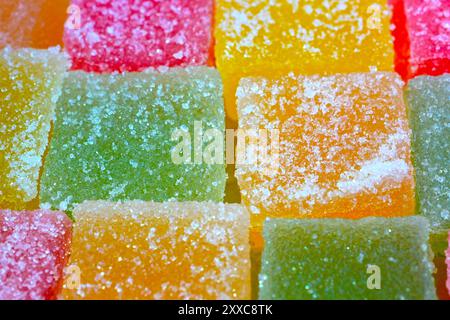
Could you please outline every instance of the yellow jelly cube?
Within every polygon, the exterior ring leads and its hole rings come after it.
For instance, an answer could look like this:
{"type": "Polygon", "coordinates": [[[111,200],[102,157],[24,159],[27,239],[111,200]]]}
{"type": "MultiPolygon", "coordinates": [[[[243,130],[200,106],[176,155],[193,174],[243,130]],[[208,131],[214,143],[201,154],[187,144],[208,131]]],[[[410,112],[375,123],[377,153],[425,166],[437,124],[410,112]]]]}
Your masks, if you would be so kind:
{"type": "Polygon", "coordinates": [[[63,297],[67,299],[250,299],[250,270],[249,215],[243,206],[209,203],[177,202],[157,203],[137,201],[118,203],[95,201],[82,203],[74,209],[74,217],[76,221],[74,226],[70,270],[77,270],[67,277],[63,297]]]}
{"type": "Polygon", "coordinates": [[[23,209],[29,206],[25,204],[37,197],[38,189],[39,172],[42,164],[42,157],[47,147],[51,121],[54,116],[55,105],[61,91],[64,74],[68,66],[65,56],[56,47],[48,50],[37,50],[29,49],[13,50],[8,47],[0,51],[0,208],[11,209],[23,209]]]}
{"type": "Polygon", "coordinates": [[[227,114],[231,121],[236,121],[235,91],[240,78],[247,76],[268,76],[294,71],[303,74],[328,74],[352,72],[366,72],[372,69],[383,71],[394,71],[394,55],[393,42],[390,32],[390,20],[391,14],[386,0],[327,0],[257,0],[253,1],[235,0],[218,0],[216,7],[216,46],[215,50],[217,65],[224,79],[227,114]]]}

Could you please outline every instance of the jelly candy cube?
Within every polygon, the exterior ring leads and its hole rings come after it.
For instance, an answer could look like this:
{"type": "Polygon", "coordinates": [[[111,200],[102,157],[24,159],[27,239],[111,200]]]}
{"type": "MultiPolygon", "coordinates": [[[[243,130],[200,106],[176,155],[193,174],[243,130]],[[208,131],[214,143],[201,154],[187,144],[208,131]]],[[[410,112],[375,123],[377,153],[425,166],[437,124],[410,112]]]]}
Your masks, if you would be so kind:
{"type": "Polygon", "coordinates": [[[256,160],[247,158],[237,162],[237,176],[242,192],[243,201],[254,215],[254,225],[258,226],[265,217],[314,218],[360,218],[368,216],[407,216],[415,213],[415,204],[413,170],[410,157],[410,132],[403,96],[403,83],[395,73],[375,72],[343,74],[331,76],[300,76],[292,73],[279,77],[256,77],[243,79],[238,90],[239,128],[247,135],[252,130],[262,130],[268,139],[267,145],[268,153],[274,160],[267,164],[261,143],[261,134],[249,143],[238,143],[238,153],[246,155],[247,150],[258,149],[256,160]]]}
{"type": "Polygon", "coordinates": [[[207,203],[154,203],[137,201],[122,203],[99,202],[85,202],[74,209],[75,220],[72,252],[70,265],[79,268],[81,276],[80,287],[73,289],[64,288],[63,296],[67,299],[235,299],[250,299],[249,215],[242,206],[207,203]]]}
{"type": "Polygon", "coordinates": [[[221,80],[217,71],[207,67],[190,67],[185,69],[175,68],[158,72],[153,70],[141,73],[107,74],[91,74],[78,71],[69,73],[64,85],[62,95],[59,100],[53,134],[41,181],[41,202],[50,207],[69,210],[76,204],[88,200],[149,200],[163,202],[168,200],[193,201],[223,201],[226,175],[224,162],[216,161],[208,162],[205,157],[209,146],[214,145],[207,136],[208,130],[224,132],[224,117],[221,80]],[[174,157],[179,144],[190,147],[180,159],[174,157]],[[205,134],[203,139],[196,139],[196,132],[205,134]],[[198,146],[203,147],[202,152],[197,152],[198,146]],[[202,157],[190,157],[191,153],[202,157]]]}
{"type": "Polygon", "coordinates": [[[68,259],[71,239],[71,221],[64,213],[48,211],[20,211],[0,210],[0,300],[39,300],[56,299],[62,287],[64,269],[68,259]]]}
{"type": "Polygon", "coordinates": [[[415,216],[404,218],[368,218],[357,220],[335,219],[301,219],[297,220],[279,219],[268,219],[265,224],[264,231],[265,247],[262,260],[262,270],[260,278],[260,299],[326,299],[436,299],[433,276],[432,253],[428,245],[429,229],[427,219],[415,216]]]}
{"type": "Polygon", "coordinates": [[[406,28],[409,36],[410,48],[410,60],[411,76],[422,75],[438,75],[450,72],[450,2],[447,0],[403,0],[406,19],[406,28]]]}
{"type": "Polygon", "coordinates": [[[79,28],[74,28],[71,24],[66,26],[64,40],[66,48],[73,60],[73,68],[88,71],[106,72],[113,71],[139,71],[149,67],[197,65],[205,65],[209,62],[212,44],[212,30],[213,0],[119,0],[113,1],[93,0],[72,0],[72,5],[80,8],[81,22],[79,28]]]}

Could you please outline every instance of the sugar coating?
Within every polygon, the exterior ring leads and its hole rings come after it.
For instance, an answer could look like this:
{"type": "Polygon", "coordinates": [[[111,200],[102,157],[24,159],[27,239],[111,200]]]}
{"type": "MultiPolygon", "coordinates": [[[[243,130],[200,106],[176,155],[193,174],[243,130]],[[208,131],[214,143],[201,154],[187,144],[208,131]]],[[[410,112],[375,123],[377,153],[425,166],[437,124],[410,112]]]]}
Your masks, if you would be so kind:
{"type": "Polygon", "coordinates": [[[53,46],[62,45],[64,24],[67,14],[67,10],[70,0],[7,0],[2,2],[0,9],[0,49],[8,45],[16,48],[27,47],[45,49],[53,46]]]}
{"type": "Polygon", "coordinates": [[[209,62],[212,43],[213,0],[118,0],[114,1],[94,0],[72,0],[71,4],[80,8],[81,22],[79,28],[74,28],[72,24],[66,24],[64,39],[65,46],[73,61],[73,68],[88,71],[106,72],[113,71],[138,71],[148,67],[199,65],[205,65],[209,62]]]}
{"type": "Polygon", "coordinates": [[[189,163],[178,164],[172,157],[173,151],[180,143],[180,139],[171,139],[177,130],[187,133],[190,138],[190,149],[193,154],[197,145],[203,146],[203,152],[211,142],[204,138],[203,143],[194,141],[195,121],[200,121],[204,132],[211,128],[224,132],[224,116],[221,79],[217,71],[206,67],[190,67],[185,69],[177,68],[159,71],[151,70],[141,73],[109,74],[90,74],[82,72],[70,72],[65,81],[62,95],[59,100],[53,134],[41,181],[41,204],[69,211],[73,205],[88,200],[150,200],[160,202],[171,200],[203,201],[210,200],[219,202],[223,200],[226,176],[225,164],[209,164],[203,160],[198,164],[192,155],[189,163]]]}
{"type": "Polygon", "coordinates": [[[241,0],[219,0],[216,5],[215,28],[215,49],[217,66],[224,78],[225,92],[225,101],[228,117],[236,121],[235,91],[240,78],[247,76],[270,76],[274,74],[282,74],[293,71],[303,74],[329,74],[353,72],[366,72],[370,70],[394,71],[394,57],[393,42],[390,32],[390,22],[391,14],[386,0],[359,0],[351,1],[333,0],[329,1],[315,0],[257,0],[253,1],[241,0]]]}
{"type": "Polygon", "coordinates": [[[75,220],[71,264],[77,266],[81,272],[81,284],[78,290],[63,289],[63,297],[67,299],[250,299],[250,289],[249,215],[241,205],[227,205],[208,202],[202,203],[189,202],[183,203],[154,203],[137,201],[123,203],[99,202],[85,202],[74,209],[75,220]]]}
{"type": "Polygon", "coordinates": [[[264,229],[265,248],[263,254],[262,271],[260,277],[260,299],[278,300],[283,299],[325,299],[354,299],[358,300],[385,299],[436,299],[434,283],[432,275],[434,268],[432,261],[432,253],[428,245],[429,229],[427,220],[421,216],[402,218],[367,218],[359,220],[333,219],[302,219],[298,220],[280,219],[267,219],[264,229]],[[378,284],[375,279],[378,275],[380,280],[380,289],[372,289],[378,284]]]}
{"type": "Polygon", "coordinates": [[[412,150],[416,174],[418,206],[419,213],[429,218],[433,228],[450,229],[450,197],[449,193],[450,183],[450,172],[448,166],[450,159],[450,145],[449,141],[450,131],[450,116],[449,112],[450,96],[450,75],[437,76],[439,77],[421,76],[415,78],[408,83],[406,94],[409,110],[409,115],[412,132],[412,150]]]}
{"type": "Polygon", "coordinates": [[[59,48],[52,48],[48,50],[40,50],[26,49],[14,50],[8,47],[0,51],[0,208],[23,209],[25,203],[37,197],[39,172],[42,164],[42,157],[48,142],[48,136],[50,129],[50,123],[54,116],[55,105],[60,94],[64,75],[68,64],[64,55],[59,52],[59,48]]]}
{"type": "Polygon", "coordinates": [[[412,76],[424,74],[427,75],[439,75],[450,71],[450,2],[447,0],[403,0],[404,4],[407,23],[407,28],[410,41],[410,61],[412,76]]]}
{"type": "MultiPolygon", "coordinates": [[[[242,193],[243,201],[254,215],[256,224],[266,217],[317,218],[327,217],[360,218],[370,215],[379,216],[404,216],[413,214],[415,206],[413,170],[410,158],[410,134],[402,90],[403,83],[395,73],[376,72],[366,73],[341,74],[325,77],[296,75],[292,73],[279,77],[265,77],[243,78],[237,91],[237,99],[240,129],[279,130],[279,171],[266,170],[265,162],[238,163],[236,172],[242,193]]],[[[260,140],[247,143],[248,150],[255,146],[260,140]]],[[[242,148],[238,141],[238,151],[242,148]]]]}
{"type": "Polygon", "coordinates": [[[42,300],[55,299],[61,290],[63,278],[63,271],[68,259],[70,247],[72,225],[70,219],[62,212],[48,211],[44,210],[36,211],[20,211],[0,210],[0,300],[42,300]]]}

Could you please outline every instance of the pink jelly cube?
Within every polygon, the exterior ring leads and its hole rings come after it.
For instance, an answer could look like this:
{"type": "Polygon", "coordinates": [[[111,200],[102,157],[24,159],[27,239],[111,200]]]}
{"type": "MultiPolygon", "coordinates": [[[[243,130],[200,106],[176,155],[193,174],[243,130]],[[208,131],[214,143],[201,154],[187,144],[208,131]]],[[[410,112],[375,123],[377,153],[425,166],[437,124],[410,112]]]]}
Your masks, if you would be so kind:
{"type": "Polygon", "coordinates": [[[64,38],[65,47],[73,61],[73,69],[101,72],[124,71],[138,71],[150,67],[168,66],[207,65],[211,60],[212,44],[213,0],[116,0],[112,1],[98,0],[72,0],[71,12],[73,13],[66,22],[64,38]]]}
{"type": "Polygon", "coordinates": [[[410,47],[410,66],[411,76],[422,75],[439,75],[450,71],[450,0],[403,0],[406,17],[406,27],[409,35],[410,47]]]}
{"type": "Polygon", "coordinates": [[[71,236],[71,221],[64,213],[44,210],[34,211],[20,211],[0,210],[0,300],[29,300],[56,299],[62,285],[64,269],[68,259],[71,236]]]}

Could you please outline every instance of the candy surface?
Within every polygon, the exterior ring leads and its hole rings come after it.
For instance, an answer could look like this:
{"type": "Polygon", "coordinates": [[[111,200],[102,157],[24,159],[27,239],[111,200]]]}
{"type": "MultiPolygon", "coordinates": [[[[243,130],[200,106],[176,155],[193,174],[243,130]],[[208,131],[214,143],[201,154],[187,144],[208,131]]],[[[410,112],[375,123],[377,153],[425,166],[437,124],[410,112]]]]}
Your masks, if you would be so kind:
{"type": "MultiPolygon", "coordinates": [[[[254,215],[255,223],[260,223],[265,216],[298,218],[325,217],[359,218],[367,216],[404,216],[414,214],[415,208],[413,170],[410,158],[410,136],[402,89],[403,83],[396,74],[378,72],[345,74],[326,77],[312,76],[308,77],[291,74],[280,77],[267,78],[259,77],[242,79],[238,90],[239,128],[243,130],[261,129],[269,137],[278,137],[278,150],[272,146],[273,142],[263,143],[268,149],[279,153],[278,161],[269,161],[270,167],[259,154],[255,161],[237,163],[237,176],[242,192],[243,201],[254,215]]],[[[238,142],[238,153],[258,148],[262,140],[257,137],[256,141],[250,142],[243,147],[238,142]]]]}
{"type": "Polygon", "coordinates": [[[79,267],[82,282],[77,290],[64,289],[63,296],[67,299],[79,298],[84,299],[250,299],[250,289],[249,215],[242,206],[207,203],[166,203],[160,204],[135,201],[125,203],[87,202],[75,208],[74,213],[77,222],[74,227],[73,246],[70,264],[79,267]]]}
{"type": "Polygon", "coordinates": [[[170,66],[205,65],[209,62],[212,43],[212,26],[213,0],[118,0],[114,1],[94,0],[72,0],[72,4],[80,8],[81,22],[80,28],[74,28],[66,25],[64,40],[65,45],[73,61],[73,68],[88,71],[106,72],[113,71],[138,71],[149,67],[170,66]]]}
{"type": "Polygon", "coordinates": [[[410,44],[410,60],[411,76],[422,75],[439,75],[450,71],[450,2],[447,0],[403,0],[405,11],[410,44]]]}
{"type": "Polygon", "coordinates": [[[409,82],[406,92],[411,127],[413,132],[412,137],[412,150],[416,174],[418,206],[419,213],[429,218],[433,228],[450,229],[450,196],[448,191],[450,187],[450,174],[448,166],[450,159],[450,146],[449,142],[450,130],[450,116],[449,112],[450,94],[450,74],[436,77],[424,76],[417,77],[409,82]]]}
{"type": "Polygon", "coordinates": [[[328,74],[352,72],[366,72],[370,70],[394,71],[394,53],[390,31],[390,12],[386,0],[325,1],[289,0],[274,1],[268,0],[247,1],[243,0],[219,0],[216,5],[215,30],[216,45],[215,49],[217,66],[224,79],[227,116],[236,121],[235,91],[240,78],[247,76],[271,76],[275,74],[282,74],[292,71],[302,74],[328,74]]]}
{"type": "Polygon", "coordinates": [[[392,12],[392,22],[391,31],[394,39],[395,57],[395,71],[401,75],[402,79],[406,80],[410,78],[409,62],[410,54],[410,49],[409,34],[406,25],[406,17],[404,5],[403,0],[388,0],[389,5],[391,6],[392,12]]]}
{"type": "Polygon", "coordinates": [[[71,221],[63,212],[41,211],[20,211],[0,210],[0,300],[32,300],[55,299],[60,291],[63,279],[63,271],[69,256],[71,233],[71,221]]]}
{"type": "Polygon", "coordinates": [[[55,104],[60,94],[65,71],[68,66],[66,59],[57,48],[46,50],[37,50],[27,49],[13,50],[9,47],[0,51],[0,208],[21,209],[26,207],[28,202],[37,197],[39,172],[42,162],[42,157],[48,142],[48,136],[50,129],[50,123],[54,116],[55,104]]]}
{"type": "Polygon", "coordinates": [[[52,46],[62,45],[64,25],[70,0],[7,0],[1,2],[0,11],[0,49],[8,45],[15,47],[28,47],[42,49],[46,49],[52,46]]]}
{"type": "Polygon", "coordinates": [[[428,245],[429,227],[426,218],[416,216],[404,218],[367,218],[359,220],[323,219],[305,219],[301,220],[271,219],[266,221],[264,230],[265,248],[263,253],[262,272],[260,278],[260,299],[432,299],[436,299],[433,277],[432,253],[428,245]]]}
{"type": "Polygon", "coordinates": [[[174,157],[176,146],[182,143],[174,133],[181,131],[193,154],[199,144],[205,153],[210,142],[206,138],[208,128],[224,131],[222,86],[219,74],[213,69],[205,67],[191,67],[186,69],[176,68],[158,72],[132,73],[105,75],[70,72],[64,84],[63,92],[58,104],[56,120],[49,152],[41,181],[41,202],[55,208],[71,209],[72,205],[87,200],[149,200],[163,202],[171,199],[200,201],[211,200],[221,202],[223,198],[226,175],[224,164],[209,163],[204,159],[184,158],[178,159],[174,157]],[[200,121],[205,137],[202,142],[196,143],[195,134],[196,121],[200,121]]]}

